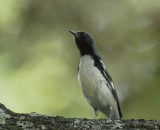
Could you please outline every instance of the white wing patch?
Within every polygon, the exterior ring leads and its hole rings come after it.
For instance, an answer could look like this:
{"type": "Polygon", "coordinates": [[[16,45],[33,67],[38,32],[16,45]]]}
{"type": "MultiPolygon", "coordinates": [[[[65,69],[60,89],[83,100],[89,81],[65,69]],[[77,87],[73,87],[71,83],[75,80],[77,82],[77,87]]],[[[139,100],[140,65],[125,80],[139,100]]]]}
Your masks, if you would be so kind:
{"type": "Polygon", "coordinates": [[[112,81],[110,82],[112,86],[112,90],[113,88],[115,91],[115,87],[112,81]]]}
{"type": "Polygon", "coordinates": [[[100,62],[101,62],[104,69],[105,70],[106,69],[105,65],[101,59],[100,62]]]}
{"type": "MultiPolygon", "coordinates": [[[[112,81],[110,81],[111,86],[109,85],[107,86],[111,89],[114,89],[115,91],[115,87],[112,81]]],[[[104,69],[105,71],[106,69],[105,65],[102,60],[99,61],[101,62],[104,69]]],[[[107,78],[106,72],[103,71],[103,73],[107,78]]]]}

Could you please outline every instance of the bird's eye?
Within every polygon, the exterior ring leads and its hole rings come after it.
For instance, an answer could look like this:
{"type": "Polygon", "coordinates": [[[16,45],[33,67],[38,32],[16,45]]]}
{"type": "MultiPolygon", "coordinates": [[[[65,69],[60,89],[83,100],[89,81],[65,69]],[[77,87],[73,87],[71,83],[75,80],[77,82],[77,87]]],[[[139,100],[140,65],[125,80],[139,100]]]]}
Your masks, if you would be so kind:
{"type": "Polygon", "coordinates": [[[83,35],[87,35],[87,33],[85,32],[83,32],[83,35]]]}

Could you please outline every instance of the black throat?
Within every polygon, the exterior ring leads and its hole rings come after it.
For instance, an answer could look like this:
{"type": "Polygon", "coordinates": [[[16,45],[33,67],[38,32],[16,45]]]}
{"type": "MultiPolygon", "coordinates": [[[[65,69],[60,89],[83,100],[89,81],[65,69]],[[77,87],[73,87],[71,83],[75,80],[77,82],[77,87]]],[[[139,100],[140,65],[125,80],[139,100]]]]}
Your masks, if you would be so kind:
{"type": "Polygon", "coordinates": [[[87,46],[83,47],[85,46],[78,48],[81,56],[88,55],[94,56],[95,54],[93,53],[95,53],[93,48],[87,46]]]}
{"type": "Polygon", "coordinates": [[[82,46],[78,45],[80,46],[77,46],[79,50],[81,56],[88,55],[92,56],[92,57],[96,56],[100,56],[96,47],[97,46],[87,46],[89,45],[82,46]]]}

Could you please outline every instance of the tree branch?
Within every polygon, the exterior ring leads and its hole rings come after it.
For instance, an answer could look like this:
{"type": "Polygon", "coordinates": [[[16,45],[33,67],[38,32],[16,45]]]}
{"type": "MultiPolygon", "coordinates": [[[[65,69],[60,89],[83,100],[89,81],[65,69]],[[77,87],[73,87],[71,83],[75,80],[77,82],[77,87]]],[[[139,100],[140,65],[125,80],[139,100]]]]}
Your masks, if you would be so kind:
{"type": "Polygon", "coordinates": [[[145,120],[141,119],[137,120],[118,120],[112,121],[105,119],[95,119],[75,118],[66,118],[58,116],[55,116],[41,115],[37,113],[31,113],[27,114],[19,113],[15,113],[8,109],[2,104],[0,104],[0,130],[106,130],[113,129],[111,130],[118,129],[134,129],[132,128],[140,129],[144,129],[148,130],[155,129],[160,129],[160,120],[145,120]]]}

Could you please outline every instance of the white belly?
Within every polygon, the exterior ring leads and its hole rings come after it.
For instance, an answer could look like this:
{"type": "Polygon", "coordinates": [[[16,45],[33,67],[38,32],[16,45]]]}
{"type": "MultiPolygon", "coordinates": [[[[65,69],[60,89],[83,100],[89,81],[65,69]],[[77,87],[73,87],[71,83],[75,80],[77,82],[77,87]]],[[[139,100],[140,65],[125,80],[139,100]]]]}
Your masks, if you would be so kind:
{"type": "Polygon", "coordinates": [[[98,109],[102,112],[106,114],[107,110],[108,107],[111,106],[114,108],[116,108],[116,101],[115,103],[114,98],[111,92],[107,86],[107,82],[106,81],[104,77],[103,79],[101,72],[94,66],[94,62],[92,58],[88,55],[86,55],[82,57],[81,58],[79,66],[79,73],[78,78],[80,82],[83,93],[85,97],[91,106],[98,109]]]}

